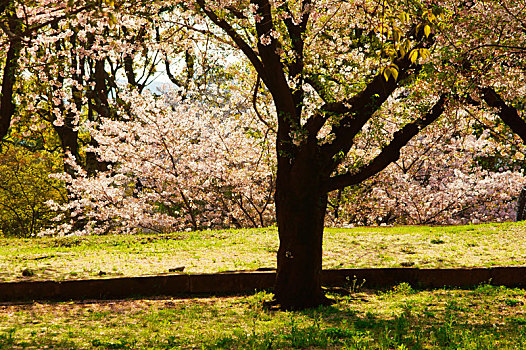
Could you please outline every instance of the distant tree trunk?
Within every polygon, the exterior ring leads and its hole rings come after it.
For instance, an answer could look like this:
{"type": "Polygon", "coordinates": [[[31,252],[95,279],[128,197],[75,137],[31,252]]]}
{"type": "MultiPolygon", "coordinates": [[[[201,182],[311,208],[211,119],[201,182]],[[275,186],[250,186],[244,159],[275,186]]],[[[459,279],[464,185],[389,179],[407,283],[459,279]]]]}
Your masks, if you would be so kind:
{"type": "Polygon", "coordinates": [[[516,221],[520,221],[525,220],[526,216],[526,186],[524,186],[521,191],[518,198],[517,204],[516,221]]]}
{"type": "MultiPolygon", "coordinates": [[[[3,69],[3,73],[1,85],[0,104],[0,142],[8,133],[12,118],[15,112],[15,104],[13,100],[14,90],[18,67],[18,62],[22,46],[22,42],[20,38],[11,38],[9,41],[9,47],[6,54],[5,63],[3,69]]],[[[10,15],[9,16],[8,21],[10,28],[10,30],[16,33],[20,30],[20,22],[15,13],[10,15]]]]}

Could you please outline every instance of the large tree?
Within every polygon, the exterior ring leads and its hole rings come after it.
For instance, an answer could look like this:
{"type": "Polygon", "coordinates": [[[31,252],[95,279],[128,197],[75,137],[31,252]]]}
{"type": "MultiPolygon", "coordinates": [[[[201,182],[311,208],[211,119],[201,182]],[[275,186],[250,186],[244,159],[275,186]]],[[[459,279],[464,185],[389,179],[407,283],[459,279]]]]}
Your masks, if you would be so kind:
{"type": "Polygon", "coordinates": [[[430,53],[433,42],[432,28],[438,24],[439,9],[426,7],[416,2],[410,5],[379,3],[372,1],[341,2],[327,1],[275,1],[265,0],[212,2],[197,0],[193,5],[184,4],[214,23],[221,31],[210,30],[210,34],[232,43],[242,51],[273,98],[277,121],[277,175],[275,197],[277,222],[280,242],[275,289],[276,302],[284,308],[294,309],[314,306],[330,302],[322,293],[321,282],[322,256],[322,240],[328,193],[334,190],[357,184],[376,174],[398,158],[402,147],[423,128],[438,118],[446,107],[448,96],[439,92],[429,92],[419,114],[399,122],[398,130],[382,140],[378,149],[371,148],[371,156],[368,162],[341,166],[356,140],[369,130],[373,130],[387,99],[403,99],[403,95],[395,93],[403,86],[410,91],[423,68],[422,62],[430,53]]]}

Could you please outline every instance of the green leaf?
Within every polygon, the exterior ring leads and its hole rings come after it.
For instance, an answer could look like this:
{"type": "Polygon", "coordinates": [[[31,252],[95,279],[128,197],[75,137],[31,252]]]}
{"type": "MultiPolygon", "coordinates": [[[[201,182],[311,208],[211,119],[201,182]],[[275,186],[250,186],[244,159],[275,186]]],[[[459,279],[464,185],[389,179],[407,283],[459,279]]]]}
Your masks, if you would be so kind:
{"type": "Polygon", "coordinates": [[[414,49],[410,52],[409,56],[409,60],[410,58],[411,63],[415,63],[418,58],[419,54],[418,50],[414,49]]]}
{"type": "Polygon", "coordinates": [[[404,22],[404,23],[409,21],[409,14],[405,12],[401,12],[398,16],[401,21],[404,22]]]}
{"type": "Polygon", "coordinates": [[[411,42],[410,40],[406,38],[401,44],[399,48],[400,52],[402,56],[402,57],[406,55],[409,51],[411,47],[411,42]]]}
{"type": "Polygon", "coordinates": [[[117,20],[116,16],[112,13],[111,12],[107,14],[108,16],[108,20],[110,27],[113,27],[116,23],[117,25],[117,20]]]}
{"type": "Polygon", "coordinates": [[[403,45],[400,45],[399,48],[400,53],[402,57],[404,57],[406,53],[406,52],[403,45]]]}
{"type": "Polygon", "coordinates": [[[401,40],[402,34],[400,30],[400,29],[395,27],[394,29],[393,27],[393,39],[396,41],[394,42],[399,42],[401,40]]]}
{"type": "Polygon", "coordinates": [[[384,68],[383,71],[383,75],[386,81],[390,80],[389,79],[389,77],[391,73],[390,69],[386,68],[384,68]]]}
{"type": "Polygon", "coordinates": [[[429,50],[425,48],[422,48],[418,50],[418,55],[423,59],[425,59],[429,57],[430,56],[430,52],[429,50]]]}
{"type": "Polygon", "coordinates": [[[394,59],[397,53],[395,49],[395,48],[390,45],[384,49],[384,53],[390,57],[392,59],[394,59]]]}
{"type": "Polygon", "coordinates": [[[399,70],[398,66],[393,63],[389,67],[390,72],[394,79],[397,80],[399,74],[399,70]]]}
{"type": "Polygon", "coordinates": [[[431,32],[431,27],[429,25],[425,25],[424,28],[424,33],[426,37],[430,37],[429,36],[431,32]]]}
{"type": "Polygon", "coordinates": [[[386,81],[388,81],[391,76],[396,80],[397,80],[399,73],[399,69],[397,65],[393,63],[390,64],[390,65],[381,69],[381,73],[382,73],[386,81]]]}

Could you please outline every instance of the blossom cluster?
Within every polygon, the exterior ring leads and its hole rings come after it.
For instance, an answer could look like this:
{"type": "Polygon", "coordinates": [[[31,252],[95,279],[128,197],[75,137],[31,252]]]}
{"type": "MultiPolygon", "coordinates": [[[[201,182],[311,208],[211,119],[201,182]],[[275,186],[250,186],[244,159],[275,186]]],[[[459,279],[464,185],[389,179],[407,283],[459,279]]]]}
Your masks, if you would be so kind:
{"type": "MultiPolygon", "coordinates": [[[[375,177],[361,185],[347,190],[338,199],[335,193],[330,200],[333,205],[328,212],[328,221],[335,225],[420,224],[459,224],[509,221],[515,218],[517,197],[522,187],[526,185],[526,176],[521,168],[503,164],[497,167],[488,165],[487,158],[503,147],[501,143],[496,142],[487,131],[477,136],[473,128],[473,121],[465,117],[455,121],[445,120],[429,127],[402,149],[401,158],[375,177]]],[[[499,161],[513,163],[513,155],[508,155],[499,161]]]]}
{"type": "Polygon", "coordinates": [[[272,223],[273,211],[272,195],[273,189],[274,165],[269,153],[268,141],[258,136],[260,125],[254,120],[237,114],[227,107],[214,106],[202,101],[185,102],[174,92],[159,97],[149,92],[141,94],[132,90],[121,96],[123,104],[118,112],[123,116],[122,120],[104,119],[99,123],[87,126],[98,145],[90,150],[97,154],[100,160],[109,164],[107,171],[100,171],[94,176],[89,176],[78,166],[75,175],[61,174],[62,178],[68,185],[72,200],[59,208],[82,224],[79,228],[72,224],[72,234],[97,234],[113,231],[128,233],[140,231],[166,232],[177,230],[245,226],[264,226],[272,223]]]}

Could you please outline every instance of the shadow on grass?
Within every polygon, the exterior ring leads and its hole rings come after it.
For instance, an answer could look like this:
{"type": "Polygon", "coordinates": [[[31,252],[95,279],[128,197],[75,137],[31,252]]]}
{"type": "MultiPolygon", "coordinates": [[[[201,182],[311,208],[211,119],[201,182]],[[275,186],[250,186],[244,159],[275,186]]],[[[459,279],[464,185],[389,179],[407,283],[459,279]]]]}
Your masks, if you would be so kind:
{"type": "Polygon", "coordinates": [[[525,290],[482,285],[472,290],[452,290],[416,291],[404,283],[387,291],[369,291],[365,293],[356,293],[346,297],[335,296],[337,304],[330,306],[289,313],[290,318],[281,329],[258,333],[237,332],[217,339],[204,345],[204,349],[405,349],[526,349],[526,322],[524,303],[520,298],[526,298],[525,290]],[[373,305],[357,308],[354,306],[369,303],[373,305]],[[302,316],[308,318],[310,322],[301,321],[302,316]],[[380,304],[392,304],[390,309],[380,304]]]}
{"type": "Polygon", "coordinates": [[[483,285],[471,290],[448,289],[432,290],[414,290],[406,283],[387,290],[362,290],[346,295],[331,295],[337,302],[332,306],[294,312],[269,310],[263,306],[273,296],[265,291],[250,295],[220,296],[179,300],[158,298],[100,302],[31,304],[4,306],[8,318],[0,314],[0,349],[46,348],[61,349],[526,349],[526,290],[483,285]]]}
{"type": "Polygon", "coordinates": [[[498,349],[526,349],[526,329],[521,321],[498,327],[491,324],[471,324],[466,320],[457,320],[453,313],[440,319],[434,319],[424,315],[412,315],[409,311],[390,319],[377,319],[374,314],[369,313],[364,316],[351,315],[347,312],[336,309],[332,310],[333,306],[318,310],[323,320],[313,319],[312,325],[304,326],[295,323],[293,317],[288,325],[279,332],[274,331],[250,334],[239,332],[217,339],[204,345],[205,349],[354,349],[498,349]],[[333,324],[327,314],[345,315],[346,322],[337,322],[333,324]]]}

